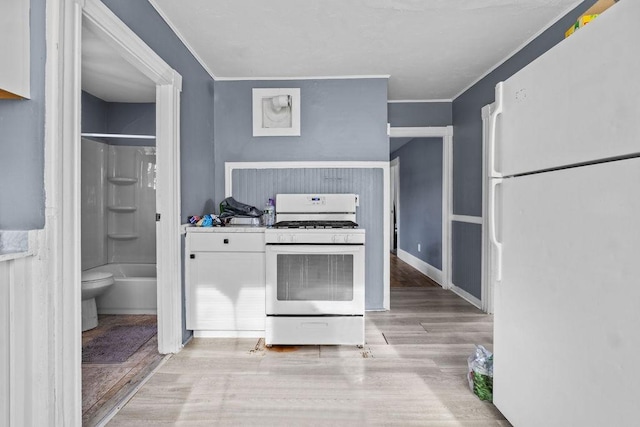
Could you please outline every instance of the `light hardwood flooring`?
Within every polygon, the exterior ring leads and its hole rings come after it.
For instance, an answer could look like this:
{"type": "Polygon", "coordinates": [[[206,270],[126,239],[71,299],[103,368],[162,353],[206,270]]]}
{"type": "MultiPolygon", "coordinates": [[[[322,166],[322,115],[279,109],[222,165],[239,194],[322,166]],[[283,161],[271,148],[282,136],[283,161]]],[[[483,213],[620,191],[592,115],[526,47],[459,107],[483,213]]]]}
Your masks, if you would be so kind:
{"type": "Polygon", "coordinates": [[[310,346],[265,348],[262,339],[194,339],[179,353],[168,360],[111,422],[109,426],[150,425],[272,425],[285,426],[330,425],[465,426],[469,427],[510,426],[493,404],[481,401],[469,390],[466,378],[467,358],[478,343],[492,349],[492,316],[486,315],[454,294],[433,286],[393,288],[391,292],[391,312],[368,312],[366,316],[366,345],[362,348],[351,346],[310,346]]]}
{"type": "Polygon", "coordinates": [[[421,287],[425,286],[436,287],[440,287],[437,283],[397,257],[394,253],[390,253],[390,287],[421,287]]]}
{"type": "MultiPolygon", "coordinates": [[[[122,363],[102,364],[82,363],[82,400],[83,426],[94,426],[115,407],[158,365],[163,356],[158,353],[157,335],[148,341],[126,361],[122,363]]],[[[156,315],[99,315],[99,327],[82,333],[82,343],[86,344],[112,326],[136,324],[157,324],[156,315]]]]}

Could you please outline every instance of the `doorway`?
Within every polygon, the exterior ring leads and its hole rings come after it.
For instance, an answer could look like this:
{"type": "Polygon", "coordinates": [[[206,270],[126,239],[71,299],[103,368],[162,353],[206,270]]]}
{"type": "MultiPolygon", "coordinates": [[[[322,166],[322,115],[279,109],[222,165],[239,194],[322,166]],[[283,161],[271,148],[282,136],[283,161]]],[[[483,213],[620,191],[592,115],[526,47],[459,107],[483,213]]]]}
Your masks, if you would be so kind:
{"type": "Polygon", "coordinates": [[[391,245],[391,253],[397,255],[398,242],[399,216],[399,194],[400,178],[399,174],[400,170],[400,158],[396,157],[390,161],[390,191],[391,219],[390,239],[391,245]]]}
{"type": "Polygon", "coordinates": [[[48,88],[45,186],[48,207],[53,207],[47,221],[49,227],[47,239],[51,247],[56,249],[48,260],[56,290],[53,294],[60,313],[54,328],[54,334],[57,338],[53,363],[56,367],[56,386],[62,396],[70,396],[59,404],[60,417],[69,425],[81,425],[81,341],[78,332],[81,327],[81,302],[80,188],[81,174],[80,153],[81,135],[80,112],[82,64],[81,48],[83,24],[99,38],[114,49],[121,58],[152,82],[155,88],[157,169],[156,231],[158,338],[158,351],[163,354],[177,352],[182,346],[181,240],[180,235],[180,173],[179,164],[180,142],[180,125],[179,102],[182,83],[181,76],[170,67],[121,21],[100,0],[87,0],[80,2],[62,1],[52,3],[48,11],[52,24],[48,29],[48,45],[55,46],[48,50],[47,81],[48,88]]]}
{"type": "MultiPolygon", "coordinates": [[[[441,160],[441,188],[438,189],[441,196],[441,245],[437,248],[423,246],[422,242],[416,242],[415,255],[403,243],[403,222],[401,218],[409,213],[413,217],[419,216],[421,212],[415,212],[411,209],[401,216],[403,201],[409,200],[402,194],[400,182],[410,186],[413,176],[408,175],[408,182],[400,178],[400,160],[396,155],[390,164],[390,170],[395,170],[395,173],[391,173],[390,186],[390,195],[394,194],[390,204],[395,200],[396,204],[391,213],[397,220],[389,232],[392,240],[396,236],[398,258],[424,274],[445,289],[449,289],[450,279],[450,218],[451,208],[450,204],[451,160],[451,148],[453,133],[452,126],[447,127],[405,128],[390,128],[390,142],[396,141],[394,152],[401,148],[396,143],[408,144],[416,138],[436,138],[441,140],[440,152],[441,160]],[[418,254],[423,254],[423,250],[437,251],[441,262],[439,268],[433,266],[423,260],[418,254]]],[[[414,221],[419,223],[419,218],[414,221]]]]}

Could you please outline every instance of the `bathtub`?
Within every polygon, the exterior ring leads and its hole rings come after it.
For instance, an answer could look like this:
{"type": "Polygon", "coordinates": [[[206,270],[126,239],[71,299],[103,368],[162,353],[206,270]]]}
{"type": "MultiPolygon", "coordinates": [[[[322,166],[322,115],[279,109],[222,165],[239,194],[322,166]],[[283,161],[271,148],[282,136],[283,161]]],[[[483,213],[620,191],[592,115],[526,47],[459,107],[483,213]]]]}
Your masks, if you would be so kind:
{"type": "Polygon", "coordinates": [[[108,264],[90,269],[89,271],[110,272],[114,277],[114,284],[108,291],[96,299],[98,314],[157,314],[157,295],[156,264],[131,264],[119,263],[117,264],[108,264]]]}

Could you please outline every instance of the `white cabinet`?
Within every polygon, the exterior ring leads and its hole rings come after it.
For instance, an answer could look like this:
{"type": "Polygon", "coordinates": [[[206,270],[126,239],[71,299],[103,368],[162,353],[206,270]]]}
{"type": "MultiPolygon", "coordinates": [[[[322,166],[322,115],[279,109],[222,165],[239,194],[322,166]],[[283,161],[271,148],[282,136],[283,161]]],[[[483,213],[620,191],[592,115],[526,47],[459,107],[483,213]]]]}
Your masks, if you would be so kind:
{"type": "Polygon", "coordinates": [[[0,98],[30,98],[30,20],[29,13],[30,1],[24,0],[1,0],[0,5],[0,27],[2,34],[0,38],[0,58],[2,58],[2,66],[0,66],[0,98]]]}
{"type": "Polygon", "coordinates": [[[194,330],[195,337],[264,337],[265,321],[265,253],[264,228],[214,228],[212,229],[188,229],[185,254],[186,310],[186,329],[194,330]]]}

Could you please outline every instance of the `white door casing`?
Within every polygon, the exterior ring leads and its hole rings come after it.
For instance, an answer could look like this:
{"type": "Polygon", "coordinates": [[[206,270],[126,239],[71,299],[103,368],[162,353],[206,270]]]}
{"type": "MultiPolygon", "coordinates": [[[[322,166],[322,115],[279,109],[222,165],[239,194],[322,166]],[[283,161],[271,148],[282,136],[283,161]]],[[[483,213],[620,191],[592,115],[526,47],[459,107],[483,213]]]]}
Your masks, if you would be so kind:
{"type": "Polygon", "coordinates": [[[50,256],[48,260],[49,277],[52,283],[53,331],[50,344],[51,348],[54,403],[52,425],[81,425],[81,410],[80,269],[80,161],[81,45],[83,19],[92,31],[108,43],[126,60],[156,84],[156,137],[158,178],[157,185],[157,212],[162,215],[157,227],[158,294],[158,329],[159,351],[163,353],[178,352],[182,345],[180,230],[179,103],[182,84],[181,76],[170,67],[99,0],[48,0],[47,5],[46,133],[45,142],[46,237],[50,256]]]}
{"type": "MultiPolygon", "coordinates": [[[[452,158],[453,136],[453,126],[448,126],[444,127],[390,127],[390,138],[399,137],[440,137],[443,141],[443,159],[442,224],[442,275],[441,286],[445,289],[450,289],[452,284],[451,275],[451,232],[452,204],[452,158]]],[[[398,236],[398,252],[400,252],[400,239],[398,236]]],[[[399,207],[397,209],[399,213],[399,207]]]]}
{"type": "Polygon", "coordinates": [[[400,195],[399,191],[400,181],[399,171],[400,165],[400,158],[398,157],[390,161],[390,206],[391,210],[390,227],[390,237],[391,247],[393,248],[392,244],[397,228],[398,234],[396,243],[399,248],[399,241],[400,237],[399,233],[400,227],[399,220],[400,210],[399,203],[400,195]],[[395,221],[393,220],[395,215],[395,221]]]}

